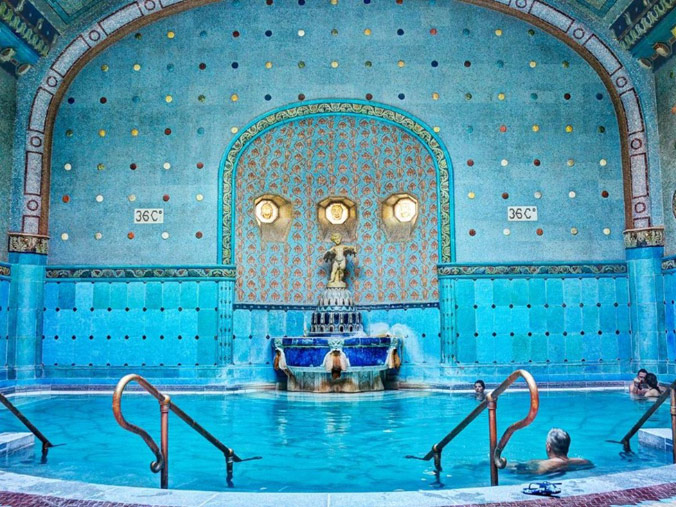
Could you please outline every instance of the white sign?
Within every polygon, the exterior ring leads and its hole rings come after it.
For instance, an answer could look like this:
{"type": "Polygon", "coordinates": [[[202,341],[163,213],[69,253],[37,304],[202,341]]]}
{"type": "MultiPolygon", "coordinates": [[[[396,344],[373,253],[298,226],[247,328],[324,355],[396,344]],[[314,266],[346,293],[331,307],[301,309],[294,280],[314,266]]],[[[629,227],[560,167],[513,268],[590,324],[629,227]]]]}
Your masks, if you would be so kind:
{"type": "Polygon", "coordinates": [[[507,209],[507,221],[538,221],[537,207],[535,206],[509,206],[507,209]]]}
{"type": "Polygon", "coordinates": [[[134,224],[163,224],[164,214],[163,209],[134,209],[134,224]]]}

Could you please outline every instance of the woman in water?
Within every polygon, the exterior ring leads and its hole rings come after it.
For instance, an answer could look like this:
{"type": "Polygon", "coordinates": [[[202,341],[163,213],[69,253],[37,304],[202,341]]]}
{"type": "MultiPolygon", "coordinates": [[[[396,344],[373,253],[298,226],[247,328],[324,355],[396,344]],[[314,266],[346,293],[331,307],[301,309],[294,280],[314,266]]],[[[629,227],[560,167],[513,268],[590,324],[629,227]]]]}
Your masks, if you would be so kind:
{"type": "Polygon", "coordinates": [[[648,386],[648,390],[644,394],[645,397],[657,397],[661,395],[666,389],[658,385],[658,381],[656,375],[652,373],[648,373],[645,379],[648,386]]]}

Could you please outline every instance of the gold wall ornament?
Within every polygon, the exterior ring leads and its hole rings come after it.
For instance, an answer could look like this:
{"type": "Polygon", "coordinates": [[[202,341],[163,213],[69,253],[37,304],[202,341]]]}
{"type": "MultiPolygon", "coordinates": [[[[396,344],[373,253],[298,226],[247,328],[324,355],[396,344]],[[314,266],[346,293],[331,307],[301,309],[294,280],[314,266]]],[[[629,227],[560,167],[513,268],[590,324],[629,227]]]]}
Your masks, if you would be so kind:
{"type": "Polygon", "coordinates": [[[279,208],[272,200],[268,199],[262,199],[256,204],[255,211],[255,215],[258,221],[262,223],[269,224],[273,223],[278,218],[279,214],[279,208]]]}
{"type": "Polygon", "coordinates": [[[358,221],[357,218],[357,206],[355,202],[348,197],[338,196],[332,196],[324,199],[317,204],[317,218],[323,241],[331,240],[332,234],[339,233],[344,241],[355,241],[358,221]]]}
{"type": "Polygon", "coordinates": [[[381,207],[381,213],[382,227],[387,237],[388,241],[395,242],[409,241],[412,237],[413,232],[418,219],[418,200],[413,196],[407,193],[398,193],[391,195],[382,202],[381,207]]]}
{"type": "Polygon", "coordinates": [[[395,204],[394,207],[394,214],[395,218],[401,222],[406,223],[411,222],[417,215],[417,203],[414,199],[409,196],[400,198],[395,204]]]}
{"type": "Polygon", "coordinates": [[[278,242],[286,242],[290,229],[293,216],[293,206],[290,201],[281,196],[272,194],[265,194],[255,199],[254,204],[254,216],[263,241],[278,242]]]}
{"type": "Polygon", "coordinates": [[[339,225],[343,224],[347,221],[349,212],[347,207],[343,203],[335,202],[330,205],[325,211],[326,219],[331,223],[335,225],[339,225]]]}

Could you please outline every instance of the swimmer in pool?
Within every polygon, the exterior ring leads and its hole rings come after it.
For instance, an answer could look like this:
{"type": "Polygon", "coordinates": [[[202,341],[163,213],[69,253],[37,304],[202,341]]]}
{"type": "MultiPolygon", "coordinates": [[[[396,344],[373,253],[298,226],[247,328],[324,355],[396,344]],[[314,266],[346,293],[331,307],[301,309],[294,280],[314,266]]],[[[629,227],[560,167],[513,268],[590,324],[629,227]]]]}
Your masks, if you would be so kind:
{"type": "Polygon", "coordinates": [[[483,380],[480,379],[475,381],[474,386],[474,391],[476,399],[481,401],[485,399],[485,384],[483,380]]]}
{"type": "Polygon", "coordinates": [[[565,431],[559,428],[552,428],[547,435],[546,444],[546,450],[548,458],[543,460],[533,460],[527,463],[522,463],[518,464],[513,468],[520,473],[529,473],[539,475],[576,469],[590,468],[594,466],[591,461],[581,458],[569,458],[568,453],[571,440],[569,434],[565,431]]]}

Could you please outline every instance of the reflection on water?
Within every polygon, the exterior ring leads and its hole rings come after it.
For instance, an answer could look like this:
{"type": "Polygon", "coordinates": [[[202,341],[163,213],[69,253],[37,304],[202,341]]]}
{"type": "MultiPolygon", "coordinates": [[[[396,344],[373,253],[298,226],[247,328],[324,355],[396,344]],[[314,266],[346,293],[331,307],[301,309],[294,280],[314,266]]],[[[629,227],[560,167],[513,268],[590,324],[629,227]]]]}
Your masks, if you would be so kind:
{"type": "MultiPolygon", "coordinates": [[[[407,454],[423,455],[476,406],[477,401],[472,394],[420,393],[406,391],[355,395],[323,395],[264,392],[240,394],[176,395],[171,397],[180,407],[242,457],[263,455],[260,461],[235,464],[234,476],[235,490],[264,491],[386,491],[483,486],[489,484],[487,412],[483,413],[443,451],[441,475],[435,476],[432,462],[404,459],[407,454]]],[[[158,487],[159,476],[151,473],[148,466],[154,457],[139,437],[123,430],[113,420],[110,395],[35,397],[15,398],[23,411],[55,442],[68,444],[51,450],[47,465],[39,465],[39,451],[0,462],[0,467],[17,472],[102,483],[158,487]]],[[[551,426],[563,427],[572,437],[570,456],[590,459],[596,466],[596,470],[569,472],[572,477],[668,464],[670,457],[663,452],[641,448],[636,441],[632,442],[637,454],[627,459],[620,458],[621,446],[605,442],[609,439],[619,439],[650,405],[631,400],[627,394],[616,392],[583,393],[542,392],[539,414],[532,425],[516,433],[502,455],[512,464],[545,458],[544,441],[551,426]]],[[[170,488],[225,490],[225,465],[222,454],[172,414],[170,418],[170,488]]],[[[123,401],[124,416],[159,439],[159,410],[155,400],[146,395],[129,394],[123,401]]],[[[529,402],[527,393],[512,393],[501,396],[497,415],[499,434],[527,412],[529,402]]],[[[505,470],[500,472],[500,484],[519,484],[535,478],[505,470]]],[[[663,406],[646,425],[653,427],[669,427],[669,406],[663,406]]],[[[0,426],[6,431],[24,431],[20,424],[4,410],[0,412],[0,426]]]]}

